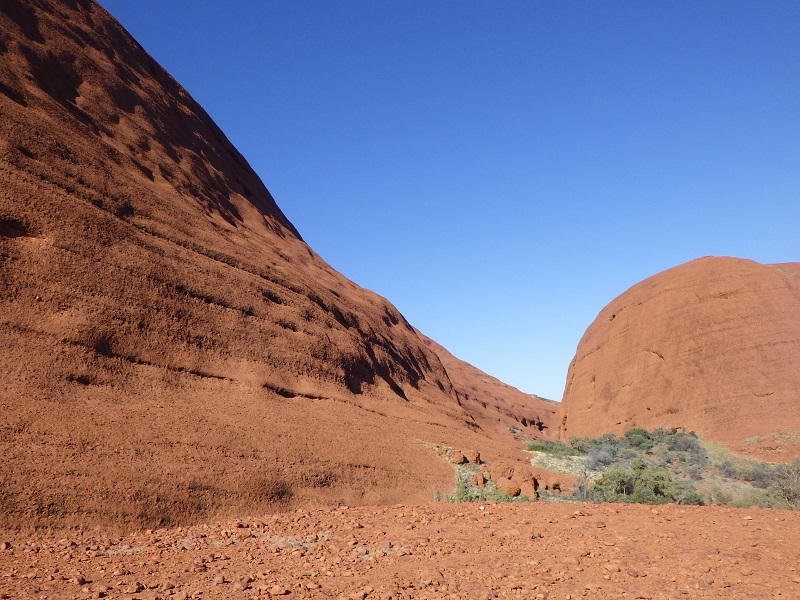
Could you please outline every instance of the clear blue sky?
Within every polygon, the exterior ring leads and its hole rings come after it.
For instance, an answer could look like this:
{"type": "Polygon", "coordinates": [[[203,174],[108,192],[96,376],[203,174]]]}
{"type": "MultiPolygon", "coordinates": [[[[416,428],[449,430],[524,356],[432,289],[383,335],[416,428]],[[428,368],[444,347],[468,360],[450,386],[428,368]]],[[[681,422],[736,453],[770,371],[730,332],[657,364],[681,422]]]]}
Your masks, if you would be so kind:
{"type": "Polygon", "coordinates": [[[463,359],[524,391],[560,400],[570,360],[585,329],[608,302],[635,283],[662,270],[703,255],[730,255],[766,262],[800,261],[800,2],[704,1],[513,2],[412,0],[280,1],[100,0],[131,33],[207,110],[262,178],[281,208],[316,252],[350,279],[390,299],[410,322],[463,359]]]}

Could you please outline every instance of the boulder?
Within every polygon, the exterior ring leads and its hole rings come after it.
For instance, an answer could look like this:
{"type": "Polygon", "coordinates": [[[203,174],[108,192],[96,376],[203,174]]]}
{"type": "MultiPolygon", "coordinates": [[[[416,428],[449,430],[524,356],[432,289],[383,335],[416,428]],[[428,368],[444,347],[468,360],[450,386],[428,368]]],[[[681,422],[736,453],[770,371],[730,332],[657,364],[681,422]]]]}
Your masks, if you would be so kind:
{"type": "Polygon", "coordinates": [[[513,497],[519,496],[521,492],[521,488],[518,484],[511,480],[503,478],[499,478],[501,479],[495,480],[495,485],[497,490],[505,493],[513,497]]]}
{"type": "Polygon", "coordinates": [[[475,450],[464,450],[464,455],[469,462],[478,465],[482,464],[481,461],[481,456],[479,452],[475,450]]]}
{"type": "Polygon", "coordinates": [[[466,456],[462,453],[458,451],[454,451],[450,453],[449,459],[452,464],[459,465],[465,464],[469,462],[466,456]]]}
{"type": "Polygon", "coordinates": [[[515,466],[505,461],[497,461],[489,467],[489,478],[494,481],[502,479],[510,479],[514,476],[515,466]]]}
{"type": "Polygon", "coordinates": [[[480,472],[475,472],[471,474],[470,481],[470,485],[481,487],[485,487],[486,479],[482,472],[478,471],[480,472]]]}

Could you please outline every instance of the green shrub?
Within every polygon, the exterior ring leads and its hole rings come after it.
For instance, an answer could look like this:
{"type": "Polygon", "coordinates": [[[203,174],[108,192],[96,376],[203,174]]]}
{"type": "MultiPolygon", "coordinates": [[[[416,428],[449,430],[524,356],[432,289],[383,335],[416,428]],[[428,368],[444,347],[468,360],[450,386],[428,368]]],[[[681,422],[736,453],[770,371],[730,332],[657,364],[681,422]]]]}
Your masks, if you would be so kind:
{"type": "Polygon", "coordinates": [[[495,489],[470,486],[467,480],[460,476],[454,494],[445,495],[445,502],[450,503],[475,502],[484,502],[488,501],[501,502],[527,502],[531,500],[526,496],[513,497],[505,493],[495,489]]]}
{"type": "Polygon", "coordinates": [[[595,484],[594,493],[595,498],[600,501],[613,502],[619,501],[620,497],[630,497],[634,493],[635,485],[635,475],[631,470],[615,465],[604,474],[595,484]]]}
{"type": "Polygon", "coordinates": [[[613,456],[616,455],[621,446],[620,441],[614,434],[607,433],[598,438],[579,437],[575,436],[568,439],[568,445],[580,453],[586,454],[595,449],[600,449],[604,450],[613,456]]]}
{"type": "Polygon", "coordinates": [[[595,447],[616,448],[619,444],[621,440],[611,433],[607,433],[591,441],[595,447]]]}
{"type": "Polygon", "coordinates": [[[722,475],[730,479],[738,479],[740,476],[740,472],[736,465],[729,460],[725,460],[717,466],[722,474],[722,475]]]}
{"type": "Polygon", "coordinates": [[[595,445],[589,452],[595,451],[606,452],[612,457],[616,457],[619,452],[624,449],[619,443],[619,439],[612,442],[605,442],[595,445]]]}
{"type": "Polygon", "coordinates": [[[659,503],[666,503],[676,499],[677,488],[675,482],[670,474],[667,470],[653,466],[640,463],[636,460],[631,464],[635,475],[635,483],[633,496],[633,500],[638,503],[654,504],[659,503]]]}
{"type": "Polygon", "coordinates": [[[597,438],[572,436],[567,445],[560,442],[534,442],[527,449],[556,455],[578,457],[569,459],[577,463],[585,472],[576,482],[574,498],[582,501],[659,503],[702,504],[706,501],[737,506],[764,506],[800,509],[800,461],[787,465],[779,466],[734,457],[713,444],[701,443],[694,431],[687,432],[682,428],[659,429],[649,432],[643,428],[632,428],[619,437],[609,433],[597,438]],[[694,481],[704,480],[703,495],[697,491],[694,481]],[[603,475],[595,481],[591,480],[599,471],[603,475]]]}
{"type": "Polygon", "coordinates": [[[704,470],[702,465],[697,465],[695,464],[687,466],[686,471],[692,480],[699,480],[703,478],[703,472],[704,470]]]}
{"type": "Polygon", "coordinates": [[[562,442],[558,440],[545,440],[541,441],[535,441],[528,444],[527,450],[531,452],[541,452],[553,454],[559,454],[574,455],[578,453],[575,450],[566,445],[562,442]]]}
{"type": "Polygon", "coordinates": [[[573,436],[568,439],[568,445],[573,449],[578,452],[583,453],[587,451],[593,441],[593,438],[573,436]]]}
{"type": "Polygon", "coordinates": [[[652,434],[643,428],[633,428],[624,432],[624,438],[629,439],[636,436],[640,436],[648,439],[652,439],[659,436],[658,430],[655,430],[653,434],[652,434]]]}
{"type": "Polygon", "coordinates": [[[727,491],[715,486],[712,490],[712,501],[716,504],[729,505],[733,501],[733,497],[731,493],[727,491]]]}
{"type": "Polygon", "coordinates": [[[655,445],[655,441],[651,435],[647,430],[640,428],[635,428],[625,432],[624,437],[625,440],[629,446],[642,450],[649,450],[655,445]]]}
{"type": "Polygon", "coordinates": [[[628,461],[633,459],[637,457],[638,455],[636,451],[630,448],[623,448],[618,451],[616,455],[617,459],[624,461],[628,461]]]}
{"type": "Polygon", "coordinates": [[[627,468],[616,465],[612,466],[597,482],[594,489],[594,496],[599,501],[622,502],[632,502],[650,504],[659,504],[671,502],[698,503],[702,502],[698,494],[692,495],[693,486],[689,487],[685,484],[683,488],[679,488],[676,482],[668,471],[649,464],[642,459],[636,458],[627,468]]]}

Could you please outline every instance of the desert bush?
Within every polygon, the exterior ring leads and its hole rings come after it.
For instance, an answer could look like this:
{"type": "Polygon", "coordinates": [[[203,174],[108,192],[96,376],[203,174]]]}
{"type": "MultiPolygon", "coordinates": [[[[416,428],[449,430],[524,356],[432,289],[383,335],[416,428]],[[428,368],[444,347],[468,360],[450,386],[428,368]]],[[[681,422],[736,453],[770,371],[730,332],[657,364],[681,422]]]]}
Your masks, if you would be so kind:
{"type": "Polygon", "coordinates": [[[740,476],[740,472],[736,465],[732,462],[728,460],[724,460],[717,466],[722,475],[730,479],[738,479],[740,476]]]}
{"type": "Polygon", "coordinates": [[[453,503],[454,502],[466,502],[475,501],[471,493],[469,484],[466,480],[459,478],[456,488],[453,494],[449,494],[445,496],[445,502],[453,503]]]}
{"type": "Polygon", "coordinates": [[[800,509],[800,458],[791,463],[782,466],[778,468],[778,474],[775,480],[769,488],[770,493],[781,502],[785,503],[788,508],[796,509],[800,509]]]}
{"type": "Polygon", "coordinates": [[[541,452],[553,454],[557,454],[574,455],[578,453],[572,448],[571,448],[558,440],[543,440],[541,441],[535,441],[528,444],[527,450],[533,452],[541,452]]]}
{"type": "Polygon", "coordinates": [[[614,459],[613,455],[608,450],[597,448],[590,450],[586,463],[587,468],[594,471],[599,470],[613,463],[614,459]]]}
{"type": "Polygon", "coordinates": [[[676,481],[676,491],[675,499],[676,503],[683,505],[703,505],[705,503],[702,497],[697,491],[693,483],[689,481],[676,481]]]}
{"type": "Polygon", "coordinates": [[[776,481],[782,474],[779,469],[772,469],[769,465],[762,463],[754,463],[750,468],[742,472],[741,475],[744,480],[761,489],[766,489],[776,481]]]}
{"type": "Polygon", "coordinates": [[[652,431],[646,433],[652,441],[657,444],[660,443],[665,443],[668,438],[672,435],[677,433],[677,429],[669,430],[669,431],[662,428],[658,428],[652,431]]]}
{"type": "Polygon", "coordinates": [[[776,507],[776,504],[773,498],[764,490],[752,490],[747,492],[746,492],[739,497],[730,500],[729,505],[743,508],[757,506],[763,508],[769,508],[776,507]]]}
{"type": "Polygon", "coordinates": [[[699,500],[690,494],[693,488],[680,489],[668,471],[657,467],[637,458],[627,468],[617,465],[612,466],[597,482],[594,489],[594,497],[599,501],[622,502],[632,502],[650,504],[658,504],[683,500],[687,503],[699,500]]]}
{"type": "Polygon", "coordinates": [[[587,437],[572,436],[568,440],[568,445],[573,449],[578,452],[582,453],[587,452],[593,440],[587,437]]]}
{"type": "Polygon", "coordinates": [[[615,502],[621,497],[631,497],[635,488],[635,477],[632,471],[616,464],[604,474],[596,483],[594,489],[594,496],[597,500],[602,501],[615,502]]]}
{"type": "Polygon", "coordinates": [[[686,463],[697,465],[703,467],[709,464],[709,458],[707,453],[702,446],[698,446],[697,448],[690,451],[685,451],[686,459],[686,463]]]}
{"type": "Polygon", "coordinates": [[[766,489],[776,482],[776,480],[783,476],[784,472],[781,467],[773,467],[766,463],[751,461],[740,461],[736,462],[726,459],[717,464],[718,470],[724,477],[750,483],[752,486],[762,489],[766,489]]]}
{"type": "Polygon", "coordinates": [[[577,476],[572,492],[573,497],[578,501],[586,502],[593,500],[593,486],[589,476],[589,471],[585,467],[577,476]]]}
{"type": "Polygon", "coordinates": [[[667,470],[645,464],[644,461],[634,460],[631,466],[635,475],[635,480],[633,498],[634,502],[649,504],[664,503],[676,500],[677,488],[675,482],[667,470]]]}
{"type": "Polygon", "coordinates": [[[729,505],[733,500],[733,496],[728,490],[724,490],[717,486],[712,489],[712,502],[716,504],[729,505]]]}
{"type": "Polygon", "coordinates": [[[702,449],[698,439],[685,434],[679,433],[670,435],[666,438],[665,443],[670,450],[684,452],[696,452],[702,449]]]}
{"type": "Polygon", "coordinates": [[[573,489],[573,499],[582,501],[659,503],[702,504],[706,501],[735,506],[763,506],[800,509],[800,461],[780,467],[733,457],[707,444],[702,444],[695,433],[678,428],[666,429],[661,428],[650,432],[642,428],[632,428],[619,437],[609,434],[596,438],[571,436],[567,445],[549,442],[533,444],[528,448],[554,454],[573,455],[585,472],[584,478],[579,477],[573,489]],[[694,481],[705,480],[705,496],[697,491],[694,481]],[[590,479],[588,473],[604,472],[594,483],[590,479]],[[740,482],[732,485],[730,479],[740,482]]]}
{"type": "Polygon", "coordinates": [[[653,465],[660,469],[669,469],[672,462],[668,457],[662,456],[658,456],[653,459],[653,465]]]}
{"type": "Polygon", "coordinates": [[[625,440],[629,446],[643,450],[649,450],[655,445],[655,441],[649,432],[642,428],[635,428],[625,432],[624,437],[625,440]]]}
{"type": "Polygon", "coordinates": [[[703,473],[704,469],[703,465],[694,464],[687,466],[686,471],[690,478],[695,481],[699,480],[703,478],[703,473]]]}
{"type": "Polygon", "coordinates": [[[527,502],[531,500],[526,496],[521,496],[513,497],[496,489],[488,487],[484,488],[469,485],[467,479],[463,477],[459,477],[454,493],[445,496],[445,502],[451,503],[472,502],[486,502],[490,501],[499,502],[527,502]]]}
{"type": "Polygon", "coordinates": [[[590,449],[590,453],[594,451],[600,452],[604,452],[611,456],[612,459],[616,457],[620,451],[624,449],[619,443],[618,439],[610,441],[606,441],[597,444],[590,449]]]}
{"type": "Polygon", "coordinates": [[[580,453],[586,454],[590,452],[594,449],[602,449],[614,456],[622,446],[619,438],[610,433],[608,433],[598,438],[592,438],[574,436],[568,439],[568,445],[580,453]]]}
{"type": "Polygon", "coordinates": [[[616,435],[610,433],[606,433],[598,438],[593,439],[591,442],[592,446],[599,448],[603,448],[607,449],[614,448],[613,454],[620,443],[620,439],[615,436],[616,435]]]}

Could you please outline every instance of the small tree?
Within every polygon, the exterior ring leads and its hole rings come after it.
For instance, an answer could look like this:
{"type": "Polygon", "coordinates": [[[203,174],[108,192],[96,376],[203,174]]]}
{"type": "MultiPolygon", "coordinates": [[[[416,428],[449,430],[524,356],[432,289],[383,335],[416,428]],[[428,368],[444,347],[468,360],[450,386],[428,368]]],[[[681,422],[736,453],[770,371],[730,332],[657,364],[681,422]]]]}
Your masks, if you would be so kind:
{"type": "MultiPolygon", "coordinates": [[[[600,501],[621,502],[631,502],[651,504],[660,504],[679,500],[692,487],[690,483],[685,484],[687,490],[680,490],[677,484],[668,471],[657,467],[639,458],[632,461],[628,469],[617,465],[612,466],[597,482],[593,490],[596,499],[600,501]]],[[[697,502],[700,498],[687,497],[687,503],[697,502]]]]}
{"type": "Polygon", "coordinates": [[[592,487],[592,484],[589,478],[589,472],[585,467],[577,477],[574,488],[574,496],[579,500],[585,502],[594,499],[592,487]]]}
{"type": "Polygon", "coordinates": [[[650,466],[646,466],[643,468],[635,471],[636,475],[633,499],[635,502],[651,504],[666,503],[675,499],[677,491],[675,482],[668,471],[650,466]]]}
{"type": "Polygon", "coordinates": [[[612,502],[623,501],[630,501],[630,496],[633,494],[635,486],[635,476],[631,470],[615,465],[606,472],[597,482],[595,486],[595,493],[599,501],[608,501],[612,502]]]}

